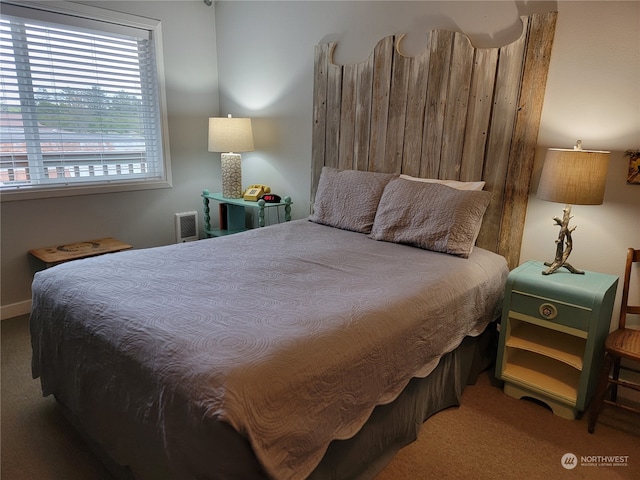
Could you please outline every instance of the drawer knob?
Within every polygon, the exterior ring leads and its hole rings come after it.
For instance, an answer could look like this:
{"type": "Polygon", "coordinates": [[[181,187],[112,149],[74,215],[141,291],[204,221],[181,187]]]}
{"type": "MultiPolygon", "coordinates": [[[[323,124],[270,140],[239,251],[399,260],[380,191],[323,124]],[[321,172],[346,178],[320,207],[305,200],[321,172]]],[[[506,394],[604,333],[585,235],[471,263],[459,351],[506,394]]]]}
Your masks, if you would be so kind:
{"type": "Polygon", "coordinates": [[[542,317],[546,319],[554,319],[557,315],[558,314],[557,309],[553,304],[548,303],[544,303],[539,306],[539,312],[542,317]]]}

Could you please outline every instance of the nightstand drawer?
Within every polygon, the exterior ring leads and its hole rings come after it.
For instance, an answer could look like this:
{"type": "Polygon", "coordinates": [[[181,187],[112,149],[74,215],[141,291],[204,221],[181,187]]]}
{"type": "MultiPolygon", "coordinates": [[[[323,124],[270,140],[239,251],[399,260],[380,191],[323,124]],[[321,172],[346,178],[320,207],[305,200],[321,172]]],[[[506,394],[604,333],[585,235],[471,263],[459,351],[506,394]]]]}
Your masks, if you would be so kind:
{"type": "Polygon", "coordinates": [[[592,310],[582,306],[570,304],[556,300],[518,291],[512,291],[510,310],[516,312],[539,319],[577,329],[584,331],[588,331],[590,322],[592,318],[592,310]]]}

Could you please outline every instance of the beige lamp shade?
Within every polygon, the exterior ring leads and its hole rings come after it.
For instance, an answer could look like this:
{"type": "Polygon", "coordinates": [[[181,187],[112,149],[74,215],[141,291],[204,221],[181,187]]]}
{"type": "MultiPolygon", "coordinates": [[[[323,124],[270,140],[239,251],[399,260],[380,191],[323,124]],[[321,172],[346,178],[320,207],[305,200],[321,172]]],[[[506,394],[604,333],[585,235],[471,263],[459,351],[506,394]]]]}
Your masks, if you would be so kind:
{"type": "Polygon", "coordinates": [[[547,151],[537,193],[537,197],[543,200],[573,205],[598,205],[603,203],[605,184],[609,158],[609,152],[577,149],[560,149],[552,148],[547,151]]]}
{"type": "Polygon", "coordinates": [[[209,118],[208,151],[213,152],[246,152],[253,151],[254,147],[251,122],[251,118],[234,118],[230,116],[228,117],[215,117],[209,118]]]}

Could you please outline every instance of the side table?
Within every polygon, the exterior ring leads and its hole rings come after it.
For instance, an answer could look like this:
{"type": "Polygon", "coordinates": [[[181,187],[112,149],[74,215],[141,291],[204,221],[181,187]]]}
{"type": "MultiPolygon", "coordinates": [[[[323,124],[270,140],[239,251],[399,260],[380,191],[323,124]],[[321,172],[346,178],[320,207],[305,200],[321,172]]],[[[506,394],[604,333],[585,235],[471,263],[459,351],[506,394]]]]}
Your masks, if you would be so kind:
{"type": "Polygon", "coordinates": [[[215,237],[232,234],[247,230],[246,224],[245,213],[245,208],[258,209],[258,223],[259,227],[265,227],[265,211],[270,208],[275,208],[284,207],[284,221],[291,221],[291,206],[293,202],[290,197],[284,197],[283,202],[272,203],[268,203],[261,199],[256,202],[247,201],[242,198],[233,199],[223,197],[222,193],[211,193],[207,190],[203,190],[202,195],[204,207],[204,219],[205,223],[204,230],[205,234],[209,237],[215,237]],[[210,200],[218,202],[220,206],[220,215],[221,223],[220,228],[212,228],[210,216],[210,200]]]}
{"type": "Polygon", "coordinates": [[[513,270],[509,275],[506,284],[495,377],[504,380],[504,393],[515,398],[531,397],[548,405],[556,415],[572,419],[584,411],[593,395],[604,356],[604,341],[609,331],[618,280],[616,276],[587,271],[582,275],[561,269],[550,275],[541,275],[546,266],[541,262],[530,261],[513,270]]]}
{"type": "Polygon", "coordinates": [[[111,237],[62,245],[29,250],[28,253],[44,263],[47,268],[68,261],[100,255],[107,253],[112,253],[133,248],[132,246],[111,237]]]}

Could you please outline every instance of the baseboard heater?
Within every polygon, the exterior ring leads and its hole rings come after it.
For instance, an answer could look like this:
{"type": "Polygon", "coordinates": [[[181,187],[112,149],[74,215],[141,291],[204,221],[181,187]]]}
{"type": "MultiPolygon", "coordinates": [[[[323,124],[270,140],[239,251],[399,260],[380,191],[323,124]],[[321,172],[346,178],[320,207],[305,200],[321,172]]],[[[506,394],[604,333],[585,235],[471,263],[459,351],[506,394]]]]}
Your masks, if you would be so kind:
{"type": "Polygon", "coordinates": [[[175,217],[176,243],[195,241],[199,239],[197,212],[194,211],[190,212],[175,213],[175,217]]]}

